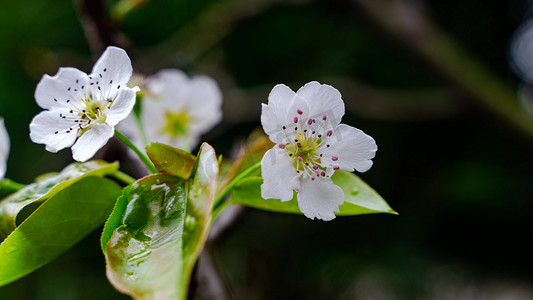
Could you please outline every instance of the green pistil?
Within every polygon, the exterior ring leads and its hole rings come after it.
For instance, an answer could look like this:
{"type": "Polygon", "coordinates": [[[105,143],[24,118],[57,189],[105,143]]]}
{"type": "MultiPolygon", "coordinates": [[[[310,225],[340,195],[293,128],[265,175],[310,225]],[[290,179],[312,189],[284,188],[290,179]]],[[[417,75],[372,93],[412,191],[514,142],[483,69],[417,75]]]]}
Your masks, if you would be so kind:
{"type": "MultiPolygon", "coordinates": [[[[92,97],[92,96],[87,97],[86,95],[85,98],[81,101],[85,104],[86,108],[87,109],[83,112],[82,119],[84,114],[86,118],[96,121],[101,117],[103,108],[101,103],[98,101],[94,101],[92,97]]],[[[109,103],[112,100],[108,100],[109,103]]]]}
{"type": "Polygon", "coordinates": [[[188,125],[190,121],[189,117],[186,112],[181,111],[176,113],[166,113],[166,122],[163,129],[164,132],[173,136],[182,136],[187,134],[188,125]]]}
{"type": "Polygon", "coordinates": [[[285,145],[285,149],[290,153],[292,153],[292,158],[294,161],[294,167],[300,170],[304,170],[304,166],[307,162],[307,166],[311,167],[315,164],[320,164],[320,160],[317,154],[317,149],[321,142],[320,138],[305,137],[307,136],[298,133],[296,140],[292,143],[285,145]]]}

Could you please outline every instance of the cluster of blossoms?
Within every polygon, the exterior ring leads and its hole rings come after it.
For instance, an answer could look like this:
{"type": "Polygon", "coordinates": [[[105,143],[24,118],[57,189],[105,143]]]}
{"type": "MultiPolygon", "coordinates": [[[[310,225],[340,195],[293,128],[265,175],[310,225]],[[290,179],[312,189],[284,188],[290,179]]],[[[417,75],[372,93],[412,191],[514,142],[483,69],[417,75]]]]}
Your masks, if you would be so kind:
{"type": "Polygon", "coordinates": [[[5,127],[3,118],[0,118],[0,181],[4,177],[6,170],[6,164],[9,153],[10,143],[9,137],[7,131],[5,127]]]}
{"type": "MultiPolygon", "coordinates": [[[[295,93],[285,85],[276,85],[269,95],[268,103],[262,106],[261,122],[266,133],[276,146],[266,152],[261,162],[263,182],[261,189],[262,198],[286,201],[293,199],[293,191],[298,192],[297,199],[300,210],[311,219],[332,220],[344,200],[344,194],[341,188],[333,183],[331,177],[337,169],[364,172],[370,168],[377,149],[374,139],[356,128],[340,123],[345,111],[341,94],[333,87],[315,82],[309,82],[295,93]]],[[[114,134],[114,128],[120,121],[127,119],[120,127],[138,143],[142,140],[143,133],[137,134],[134,117],[126,119],[133,109],[139,87],[127,87],[132,75],[131,61],[124,50],[110,46],[96,63],[90,75],[73,68],[60,68],[58,74],[52,77],[45,75],[38,84],[35,94],[37,104],[45,109],[34,118],[30,125],[30,137],[34,142],[45,144],[48,151],[55,152],[67,147],[72,147],[73,159],[80,161],[88,161],[114,134]]],[[[221,120],[222,94],[215,81],[206,76],[188,77],[180,70],[164,70],[146,79],[142,97],[140,121],[151,140],[190,150],[198,143],[200,135],[204,134],[221,120]]],[[[4,155],[4,149],[0,147],[0,155],[4,155]]],[[[0,172],[6,169],[0,164],[0,172]]]]}

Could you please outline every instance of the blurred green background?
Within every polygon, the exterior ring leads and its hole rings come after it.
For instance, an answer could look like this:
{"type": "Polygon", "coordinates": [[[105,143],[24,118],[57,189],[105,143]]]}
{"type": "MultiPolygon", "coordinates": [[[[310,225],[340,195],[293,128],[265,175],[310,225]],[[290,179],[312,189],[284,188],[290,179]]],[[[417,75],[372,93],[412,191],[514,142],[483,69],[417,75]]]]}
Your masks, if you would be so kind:
{"type": "MultiPolygon", "coordinates": [[[[508,48],[513,32],[530,14],[527,0],[398,1],[362,0],[309,1],[229,0],[133,1],[108,1],[121,45],[129,51],[135,72],[151,74],[162,68],[181,68],[192,74],[207,74],[217,79],[224,93],[224,121],[205,137],[222,155],[231,156],[231,149],[259,126],[260,106],[276,83],[285,83],[295,90],[313,79],[339,88],[348,107],[343,122],[359,128],[374,137],[379,147],[372,170],[360,176],[379,192],[400,215],[376,215],[340,217],[331,222],[312,221],[304,217],[249,210],[213,247],[214,258],[232,299],[533,299],[533,265],[531,261],[533,228],[533,117],[526,115],[514,94],[521,81],[509,67],[508,48]]],[[[34,88],[44,73],[55,75],[59,66],[74,66],[88,73],[99,53],[93,53],[84,33],[77,1],[24,0],[2,1],[0,12],[0,116],[4,117],[12,141],[7,177],[26,184],[42,173],[59,170],[72,161],[69,149],[53,155],[29,140],[28,123],[41,110],[33,99],[34,88]]],[[[113,289],[105,278],[105,264],[99,248],[97,231],[49,265],[16,282],[0,288],[0,299],[128,299],[113,289]]],[[[104,157],[116,157],[109,148],[104,157]]]]}

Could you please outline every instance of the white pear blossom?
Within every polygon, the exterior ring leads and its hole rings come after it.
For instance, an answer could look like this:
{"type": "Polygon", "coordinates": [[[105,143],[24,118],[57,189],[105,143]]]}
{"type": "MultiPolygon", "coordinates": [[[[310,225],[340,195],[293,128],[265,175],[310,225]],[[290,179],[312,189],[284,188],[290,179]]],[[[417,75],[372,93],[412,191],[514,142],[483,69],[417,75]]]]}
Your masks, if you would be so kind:
{"type": "Polygon", "coordinates": [[[75,68],[60,68],[55,76],[44,75],[38,84],[35,93],[36,103],[45,110],[35,116],[30,124],[30,137],[34,143],[45,144],[48,151],[55,152],[67,147],[72,147],[73,158],[78,161],[85,161],[91,158],[114,134],[114,126],[129,115],[135,103],[136,93],[139,87],[129,88],[127,84],[132,74],[132,65],[127,53],[122,49],[115,47],[108,47],[95,64],[92,71],[89,75],[75,68]]]}
{"type": "Polygon", "coordinates": [[[333,183],[331,177],[337,169],[364,172],[371,168],[377,147],[373,138],[356,128],[340,123],[341,119],[345,112],[344,104],[339,91],[331,86],[314,81],[306,84],[295,93],[288,87],[282,84],[275,86],[269,95],[268,104],[262,104],[261,122],[265,131],[276,145],[266,153],[261,162],[263,182],[261,189],[262,197],[266,199],[272,198],[287,201],[293,199],[293,191],[297,191],[298,206],[304,215],[312,219],[332,220],[335,216],[334,212],[339,212],[338,206],[344,202],[344,194],[341,188],[333,183]]]}
{"type": "Polygon", "coordinates": [[[10,146],[10,142],[8,134],[4,124],[4,119],[0,117],[0,180],[3,179],[6,172],[6,168],[7,160],[9,153],[10,146]]]}
{"type": "Polygon", "coordinates": [[[146,135],[151,142],[159,142],[183,149],[190,150],[198,144],[200,136],[208,131],[222,120],[222,94],[215,80],[205,75],[200,75],[189,78],[183,71],[176,69],[164,69],[146,79],[146,86],[147,92],[142,102],[141,120],[145,128],[146,135]]]}

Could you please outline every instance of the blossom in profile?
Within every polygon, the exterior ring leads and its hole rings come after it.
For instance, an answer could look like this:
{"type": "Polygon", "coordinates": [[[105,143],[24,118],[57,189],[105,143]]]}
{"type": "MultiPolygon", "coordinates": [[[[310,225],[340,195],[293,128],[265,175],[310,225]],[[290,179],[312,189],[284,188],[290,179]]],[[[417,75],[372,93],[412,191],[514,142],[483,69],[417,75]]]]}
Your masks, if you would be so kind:
{"type": "Polygon", "coordinates": [[[146,79],[146,94],[142,101],[141,120],[145,127],[146,135],[151,142],[159,142],[190,151],[198,144],[200,136],[207,132],[222,120],[222,94],[215,80],[205,75],[200,75],[190,78],[183,72],[177,69],[164,69],[146,79]]]}
{"type": "Polygon", "coordinates": [[[10,148],[10,142],[8,134],[4,124],[4,119],[0,117],[0,180],[3,179],[6,172],[6,166],[10,148]]]}
{"type": "Polygon", "coordinates": [[[132,64],[126,52],[122,49],[115,47],[108,47],[95,64],[92,71],[89,75],[75,68],[60,68],[55,76],[44,75],[38,84],[35,93],[35,98],[38,105],[45,110],[34,117],[30,124],[30,137],[33,142],[46,145],[46,150],[54,153],[64,148],[72,147],[73,158],[78,161],[85,161],[91,158],[114,134],[114,128],[118,123],[129,115],[135,103],[137,87],[129,88],[127,84],[132,74],[132,64]]]}
{"type": "Polygon", "coordinates": [[[345,112],[344,103],[338,90],[331,86],[312,81],[300,88],[296,93],[286,86],[281,84],[274,87],[269,95],[268,104],[262,104],[261,122],[265,132],[276,145],[265,153],[261,163],[263,182],[261,189],[262,198],[286,201],[293,199],[293,191],[298,192],[297,199],[299,208],[304,215],[312,219],[332,220],[335,216],[334,212],[339,212],[339,207],[344,201],[344,194],[341,188],[333,183],[331,177],[337,169],[364,172],[371,168],[377,147],[373,138],[356,128],[340,123],[341,119],[345,112]]]}

